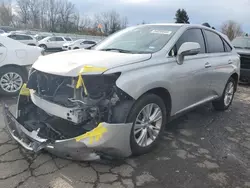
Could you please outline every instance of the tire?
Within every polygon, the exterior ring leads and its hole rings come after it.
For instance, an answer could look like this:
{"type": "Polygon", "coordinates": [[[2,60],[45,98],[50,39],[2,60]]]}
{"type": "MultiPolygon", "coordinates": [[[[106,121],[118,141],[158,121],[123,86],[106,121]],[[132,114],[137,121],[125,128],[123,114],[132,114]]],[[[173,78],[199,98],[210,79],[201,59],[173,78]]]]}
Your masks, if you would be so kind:
{"type": "Polygon", "coordinates": [[[39,47],[44,48],[42,49],[47,50],[47,46],[43,44],[39,45],[39,47]]]}
{"type": "Polygon", "coordinates": [[[214,109],[220,111],[224,111],[228,109],[232,103],[236,89],[236,84],[235,80],[231,77],[230,77],[225,87],[222,97],[219,98],[219,99],[212,102],[214,109]],[[225,99],[226,97],[229,99],[227,100],[225,99]],[[228,97],[230,96],[230,98],[228,98],[228,97]]]}
{"type": "Polygon", "coordinates": [[[79,47],[75,47],[74,50],[81,49],[79,47]]]}
{"type": "Polygon", "coordinates": [[[18,95],[23,84],[24,83],[27,81],[27,75],[21,67],[13,67],[9,66],[11,67],[4,67],[0,69],[0,94],[6,96],[14,96],[18,95]],[[17,76],[14,76],[14,82],[11,83],[5,80],[9,80],[7,79],[8,77],[10,81],[11,80],[11,76],[13,80],[13,74],[17,76]],[[8,88],[8,86],[12,87],[13,88],[8,88]],[[6,85],[8,83],[11,85],[6,85]],[[16,86],[15,88],[14,90],[14,86],[16,86]]]}
{"type": "MultiPolygon", "coordinates": [[[[157,143],[164,130],[165,125],[167,121],[167,109],[165,105],[163,100],[158,96],[154,94],[145,94],[135,102],[129,114],[127,119],[127,123],[129,123],[133,122],[133,124],[130,135],[130,144],[132,152],[132,155],[137,156],[137,155],[141,155],[147,153],[151,151],[157,143]],[[161,119],[156,122],[158,123],[151,123],[147,125],[143,128],[138,128],[138,124],[136,124],[137,118],[139,118],[139,119],[145,115],[142,115],[142,110],[146,107],[150,108],[150,105],[153,105],[151,110],[151,114],[150,118],[155,113],[157,108],[160,110],[162,117],[161,119]],[[145,133],[146,131],[147,139],[147,144],[146,142],[140,143],[140,138],[142,138],[142,134],[145,133]],[[154,137],[155,137],[154,140],[150,138],[149,139],[150,135],[154,137]],[[153,133],[158,133],[154,136],[153,133]],[[160,129],[156,130],[156,128],[157,127],[160,129]],[[156,131],[157,132],[153,132],[152,130],[156,131]],[[138,132],[134,133],[136,132],[134,131],[140,131],[138,132]]],[[[143,126],[145,125],[141,125],[139,126],[143,126]]],[[[144,119],[143,117],[141,120],[144,119]]]]}

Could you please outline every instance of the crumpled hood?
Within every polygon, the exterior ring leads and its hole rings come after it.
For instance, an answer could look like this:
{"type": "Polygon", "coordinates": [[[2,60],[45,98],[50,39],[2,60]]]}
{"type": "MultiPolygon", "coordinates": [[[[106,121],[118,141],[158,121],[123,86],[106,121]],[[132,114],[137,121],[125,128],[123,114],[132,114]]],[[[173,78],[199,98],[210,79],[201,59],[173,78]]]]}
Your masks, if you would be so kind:
{"type": "Polygon", "coordinates": [[[37,70],[51,74],[66,76],[70,76],[74,77],[78,75],[81,69],[86,65],[90,66],[106,68],[107,70],[113,68],[124,65],[138,62],[147,60],[151,58],[151,54],[130,54],[114,52],[110,52],[93,50],[75,50],[73,51],[61,52],[45,56],[40,56],[38,60],[31,66],[37,70]]]}

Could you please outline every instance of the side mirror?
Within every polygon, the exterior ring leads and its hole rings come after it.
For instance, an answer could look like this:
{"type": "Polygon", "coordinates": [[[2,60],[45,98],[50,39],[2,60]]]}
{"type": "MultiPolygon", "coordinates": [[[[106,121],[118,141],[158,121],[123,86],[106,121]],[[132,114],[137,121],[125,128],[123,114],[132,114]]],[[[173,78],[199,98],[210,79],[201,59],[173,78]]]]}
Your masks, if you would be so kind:
{"type": "Polygon", "coordinates": [[[179,49],[177,55],[177,62],[179,65],[183,64],[184,58],[185,56],[196,55],[200,52],[200,44],[195,42],[186,42],[182,44],[179,49]]]}

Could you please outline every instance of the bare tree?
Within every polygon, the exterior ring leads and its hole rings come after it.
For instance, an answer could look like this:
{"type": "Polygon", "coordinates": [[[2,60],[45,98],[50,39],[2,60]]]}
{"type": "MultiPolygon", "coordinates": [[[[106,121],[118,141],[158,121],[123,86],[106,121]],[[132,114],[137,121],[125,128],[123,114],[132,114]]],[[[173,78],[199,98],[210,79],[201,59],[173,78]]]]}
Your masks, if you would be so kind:
{"type": "Polygon", "coordinates": [[[60,4],[59,0],[49,0],[48,5],[48,26],[50,31],[55,32],[57,28],[57,26],[59,11],[60,4]]]}
{"type": "Polygon", "coordinates": [[[12,10],[12,5],[10,0],[8,3],[6,3],[3,1],[0,6],[0,24],[3,25],[8,26],[13,25],[13,18],[14,16],[12,10]]]}
{"type": "Polygon", "coordinates": [[[40,13],[42,2],[43,1],[37,0],[30,0],[29,6],[30,16],[31,16],[30,19],[32,23],[32,27],[35,28],[40,28],[40,18],[41,14],[40,13]]]}
{"type": "Polygon", "coordinates": [[[30,5],[30,1],[28,0],[17,0],[17,4],[19,9],[18,12],[18,16],[22,24],[26,27],[27,27],[30,19],[30,13],[29,9],[30,5]]]}
{"type": "Polygon", "coordinates": [[[66,32],[70,29],[71,25],[71,23],[77,21],[79,17],[76,13],[75,15],[75,5],[67,0],[60,0],[58,6],[59,6],[58,8],[60,24],[63,31],[66,32]]]}
{"type": "Polygon", "coordinates": [[[95,25],[97,25],[101,24],[102,26],[103,32],[107,35],[111,34],[119,30],[124,27],[126,27],[127,23],[127,18],[121,18],[121,16],[116,11],[112,10],[113,11],[104,12],[95,16],[96,21],[95,25]]]}
{"type": "Polygon", "coordinates": [[[234,38],[243,34],[242,28],[241,27],[239,23],[238,25],[238,23],[231,20],[224,22],[221,27],[221,32],[226,35],[227,35],[230,40],[233,40],[234,38]]]}

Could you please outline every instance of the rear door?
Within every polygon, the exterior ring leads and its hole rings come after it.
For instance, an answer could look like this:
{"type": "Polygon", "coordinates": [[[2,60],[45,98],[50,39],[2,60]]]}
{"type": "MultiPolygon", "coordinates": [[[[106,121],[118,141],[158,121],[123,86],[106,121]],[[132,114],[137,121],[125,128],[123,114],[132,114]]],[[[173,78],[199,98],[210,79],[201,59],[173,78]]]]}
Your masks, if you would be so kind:
{"type": "Polygon", "coordinates": [[[211,97],[211,93],[209,91],[210,78],[208,73],[209,69],[206,66],[207,61],[207,57],[204,37],[201,29],[197,28],[192,28],[194,29],[189,29],[183,33],[184,34],[180,37],[175,46],[174,55],[175,57],[177,54],[177,52],[181,45],[186,42],[196,42],[200,44],[201,48],[199,54],[190,56],[186,56],[182,65],[178,65],[176,61],[175,65],[171,69],[171,76],[173,85],[173,89],[172,93],[175,93],[175,96],[173,96],[173,104],[175,104],[173,111],[175,114],[190,107],[211,97]]]}
{"type": "Polygon", "coordinates": [[[224,90],[226,84],[231,74],[234,70],[234,68],[235,68],[233,64],[237,62],[237,55],[231,52],[232,51],[232,47],[227,43],[225,39],[216,33],[212,31],[208,30],[204,30],[203,29],[206,40],[208,52],[208,62],[209,66],[211,66],[210,78],[211,82],[210,84],[211,92],[215,94],[216,95],[221,96],[224,90]]]}
{"type": "Polygon", "coordinates": [[[56,37],[56,48],[62,48],[63,44],[67,42],[66,39],[65,41],[63,37],[56,37]]]}
{"type": "Polygon", "coordinates": [[[3,62],[6,57],[7,53],[7,49],[1,42],[0,45],[0,64],[3,62]]]}

